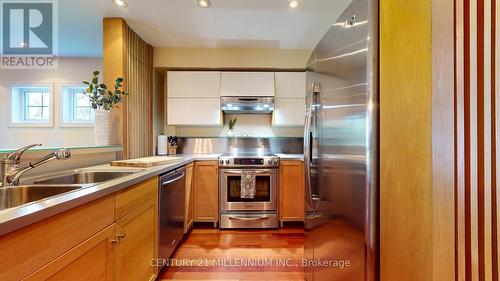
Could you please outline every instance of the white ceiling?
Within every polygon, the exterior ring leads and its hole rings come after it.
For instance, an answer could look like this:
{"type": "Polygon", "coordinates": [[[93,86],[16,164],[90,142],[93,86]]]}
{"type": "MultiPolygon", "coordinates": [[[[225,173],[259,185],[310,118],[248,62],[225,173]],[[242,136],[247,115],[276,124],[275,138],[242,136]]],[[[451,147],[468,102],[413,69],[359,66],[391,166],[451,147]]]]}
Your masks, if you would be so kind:
{"type": "Polygon", "coordinates": [[[200,47],[215,48],[219,47],[252,48],[312,49],[329,27],[351,1],[347,0],[299,0],[299,7],[295,9],[288,8],[288,0],[211,0],[213,6],[205,9],[197,6],[196,0],[127,0],[128,7],[122,8],[113,4],[111,0],[59,0],[59,36],[61,56],[89,56],[98,57],[102,55],[102,17],[123,17],[140,36],[155,47],[200,47]]]}

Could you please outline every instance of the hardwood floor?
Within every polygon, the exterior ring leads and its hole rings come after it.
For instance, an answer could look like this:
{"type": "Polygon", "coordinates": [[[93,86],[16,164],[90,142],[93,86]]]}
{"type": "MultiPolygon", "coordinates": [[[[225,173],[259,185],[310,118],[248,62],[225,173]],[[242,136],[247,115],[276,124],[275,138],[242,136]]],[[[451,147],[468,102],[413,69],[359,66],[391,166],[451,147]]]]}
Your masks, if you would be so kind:
{"type": "Polygon", "coordinates": [[[236,280],[242,281],[257,280],[281,281],[304,280],[301,264],[304,248],[304,234],[302,228],[295,227],[276,230],[238,230],[194,229],[174,255],[172,262],[173,266],[164,269],[157,280],[236,280]]]}

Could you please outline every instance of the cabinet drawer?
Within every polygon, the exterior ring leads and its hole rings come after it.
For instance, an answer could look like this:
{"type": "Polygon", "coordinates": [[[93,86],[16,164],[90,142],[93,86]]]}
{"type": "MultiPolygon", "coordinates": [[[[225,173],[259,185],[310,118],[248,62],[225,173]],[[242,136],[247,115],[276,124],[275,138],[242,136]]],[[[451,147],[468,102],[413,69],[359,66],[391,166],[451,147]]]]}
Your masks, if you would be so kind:
{"type": "Polygon", "coordinates": [[[154,177],[140,183],[127,188],[116,193],[115,202],[116,207],[115,212],[115,219],[117,220],[121,218],[130,213],[149,201],[157,197],[158,177],[154,177]]]}
{"type": "Polygon", "coordinates": [[[110,225],[114,223],[114,196],[109,196],[97,200],[26,227],[19,230],[0,237],[0,280],[18,280],[24,278],[61,255],[84,241],[93,235],[110,225]]]}

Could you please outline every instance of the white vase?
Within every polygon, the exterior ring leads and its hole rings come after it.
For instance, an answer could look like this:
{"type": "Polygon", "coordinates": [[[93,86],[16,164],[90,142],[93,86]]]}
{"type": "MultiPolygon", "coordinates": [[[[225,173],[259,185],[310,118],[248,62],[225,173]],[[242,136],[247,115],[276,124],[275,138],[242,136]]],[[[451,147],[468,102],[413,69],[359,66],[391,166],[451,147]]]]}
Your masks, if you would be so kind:
{"type": "Polygon", "coordinates": [[[94,127],[95,129],[94,133],[95,139],[95,144],[100,146],[111,145],[111,132],[110,115],[110,111],[102,109],[98,109],[94,111],[95,123],[94,127]]]}
{"type": "Polygon", "coordinates": [[[228,138],[229,137],[233,137],[234,136],[234,132],[231,128],[227,133],[228,138]]]}

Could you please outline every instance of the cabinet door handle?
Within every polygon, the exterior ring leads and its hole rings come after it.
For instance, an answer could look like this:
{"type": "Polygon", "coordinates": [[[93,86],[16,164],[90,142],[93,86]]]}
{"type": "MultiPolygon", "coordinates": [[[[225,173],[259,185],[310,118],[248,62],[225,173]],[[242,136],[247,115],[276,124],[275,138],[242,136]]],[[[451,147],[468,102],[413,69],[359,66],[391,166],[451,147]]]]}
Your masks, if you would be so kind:
{"type": "Polygon", "coordinates": [[[119,239],[110,239],[110,242],[114,244],[118,244],[119,243],[119,239]]]}
{"type": "Polygon", "coordinates": [[[117,236],[118,239],[124,239],[126,236],[127,235],[123,233],[119,233],[117,236]]]}

